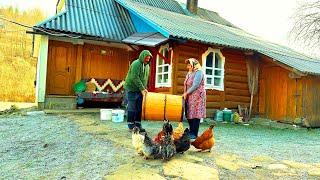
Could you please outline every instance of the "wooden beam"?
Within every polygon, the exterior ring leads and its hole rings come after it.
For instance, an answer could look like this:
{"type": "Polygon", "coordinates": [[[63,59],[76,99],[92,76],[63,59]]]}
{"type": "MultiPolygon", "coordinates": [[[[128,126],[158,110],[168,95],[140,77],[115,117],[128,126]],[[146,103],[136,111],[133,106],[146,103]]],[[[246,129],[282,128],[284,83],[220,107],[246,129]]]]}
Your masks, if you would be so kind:
{"type": "Polygon", "coordinates": [[[75,46],[76,50],[76,67],[75,82],[79,82],[80,81],[82,77],[81,78],[82,74],[82,69],[83,53],[83,46],[81,45],[77,45],[75,46]]]}
{"type": "Polygon", "coordinates": [[[252,51],[244,51],[244,54],[247,56],[253,56],[254,54],[254,52],[252,51]]]}

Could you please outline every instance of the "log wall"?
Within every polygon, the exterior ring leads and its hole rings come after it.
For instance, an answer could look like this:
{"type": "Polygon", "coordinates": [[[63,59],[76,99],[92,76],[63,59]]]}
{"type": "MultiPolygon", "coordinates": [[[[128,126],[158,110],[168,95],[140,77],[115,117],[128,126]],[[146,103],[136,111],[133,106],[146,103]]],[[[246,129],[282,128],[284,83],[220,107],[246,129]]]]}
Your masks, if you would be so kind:
{"type": "MultiPolygon", "coordinates": [[[[225,68],[224,89],[223,91],[208,89],[206,90],[207,94],[207,117],[213,117],[213,112],[217,109],[229,108],[230,109],[237,109],[238,105],[243,105],[249,107],[250,99],[250,94],[248,88],[246,65],[245,59],[245,55],[240,51],[228,49],[222,49],[221,51],[225,59],[225,68]]],[[[174,44],[173,68],[173,72],[172,76],[173,86],[172,88],[173,94],[183,94],[183,84],[187,71],[185,62],[184,64],[185,59],[192,57],[198,59],[202,64],[202,54],[207,50],[209,46],[197,43],[187,43],[183,44],[174,44]]]]}

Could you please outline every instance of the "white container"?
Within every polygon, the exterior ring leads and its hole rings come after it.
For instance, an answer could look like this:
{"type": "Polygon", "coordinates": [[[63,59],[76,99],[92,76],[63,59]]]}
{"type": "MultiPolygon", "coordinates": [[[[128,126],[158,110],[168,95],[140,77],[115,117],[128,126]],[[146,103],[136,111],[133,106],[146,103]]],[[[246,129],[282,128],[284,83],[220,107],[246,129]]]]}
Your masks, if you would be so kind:
{"type": "Polygon", "coordinates": [[[125,111],[120,109],[114,109],[116,110],[112,110],[112,121],[115,122],[123,122],[124,120],[124,115],[125,111]]]}
{"type": "Polygon", "coordinates": [[[105,120],[111,121],[112,119],[112,109],[100,109],[100,118],[102,121],[105,120]]]}

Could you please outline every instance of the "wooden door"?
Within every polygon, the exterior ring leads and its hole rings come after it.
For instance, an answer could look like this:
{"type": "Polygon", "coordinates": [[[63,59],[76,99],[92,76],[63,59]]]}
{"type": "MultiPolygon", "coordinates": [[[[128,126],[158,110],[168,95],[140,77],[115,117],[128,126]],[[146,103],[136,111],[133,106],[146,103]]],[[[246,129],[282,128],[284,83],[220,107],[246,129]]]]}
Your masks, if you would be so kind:
{"type": "Polygon", "coordinates": [[[126,76],[129,66],[129,54],[126,50],[118,48],[88,44],[85,44],[83,48],[82,76],[82,78],[90,79],[92,78],[101,79],[124,80],[126,76]]]}
{"type": "Polygon", "coordinates": [[[285,70],[280,67],[274,67],[267,67],[263,69],[263,76],[260,82],[260,113],[264,112],[268,118],[277,120],[286,121],[295,117],[296,111],[296,100],[295,96],[296,92],[296,83],[295,79],[290,79],[288,76],[289,71],[285,70]]]}
{"type": "Polygon", "coordinates": [[[72,95],[72,85],[74,84],[75,76],[75,61],[74,50],[73,45],[69,43],[50,41],[49,44],[48,60],[47,89],[47,95],[72,95]]]}

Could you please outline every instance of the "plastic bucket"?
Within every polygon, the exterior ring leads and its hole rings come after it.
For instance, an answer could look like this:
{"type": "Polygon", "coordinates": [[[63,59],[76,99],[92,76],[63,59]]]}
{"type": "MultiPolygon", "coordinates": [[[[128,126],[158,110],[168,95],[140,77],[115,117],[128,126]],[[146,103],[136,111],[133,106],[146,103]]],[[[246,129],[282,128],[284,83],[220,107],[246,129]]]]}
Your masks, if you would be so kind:
{"type": "Polygon", "coordinates": [[[116,123],[120,122],[123,122],[124,120],[124,115],[125,111],[120,109],[115,109],[117,110],[112,110],[112,121],[114,122],[118,122],[116,123]]]}
{"type": "Polygon", "coordinates": [[[232,116],[231,118],[232,114],[232,110],[226,109],[224,109],[223,112],[223,120],[229,122],[233,121],[232,120],[232,116]]]}
{"type": "Polygon", "coordinates": [[[223,111],[219,110],[218,109],[215,113],[215,118],[214,116],[215,121],[219,122],[222,121],[223,121],[223,111]]]}
{"type": "Polygon", "coordinates": [[[103,120],[112,120],[112,109],[100,109],[100,119],[103,120]]]}

